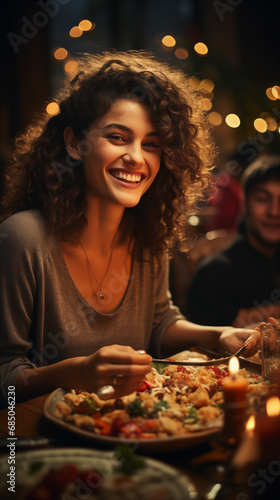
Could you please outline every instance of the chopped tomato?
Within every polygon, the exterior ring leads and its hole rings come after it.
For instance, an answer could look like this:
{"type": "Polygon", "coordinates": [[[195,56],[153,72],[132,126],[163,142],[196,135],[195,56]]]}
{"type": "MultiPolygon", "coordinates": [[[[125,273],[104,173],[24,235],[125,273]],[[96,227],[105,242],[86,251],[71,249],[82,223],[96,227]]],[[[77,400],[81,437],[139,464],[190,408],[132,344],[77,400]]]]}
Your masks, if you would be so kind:
{"type": "Polygon", "coordinates": [[[150,419],[146,421],[145,421],[143,425],[141,426],[144,433],[145,432],[155,432],[157,430],[158,424],[157,426],[157,421],[154,419],[150,419]]]}
{"type": "Polygon", "coordinates": [[[101,418],[96,417],[96,414],[94,417],[96,427],[100,430],[101,434],[107,435],[111,435],[112,433],[112,426],[106,422],[102,421],[101,418]]]}
{"type": "Polygon", "coordinates": [[[142,431],[141,429],[135,422],[131,421],[123,425],[120,430],[122,434],[126,436],[127,437],[133,437],[135,436],[140,437],[142,433],[142,431]]]}
{"type": "Polygon", "coordinates": [[[146,381],[143,381],[140,385],[137,390],[137,392],[143,392],[149,388],[148,383],[147,385],[146,381]]]}
{"type": "Polygon", "coordinates": [[[190,371],[185,368],[184,366],[180,365],[177,367],[177,372],[185,373],[186,374],[190,374],[190,371]]]}

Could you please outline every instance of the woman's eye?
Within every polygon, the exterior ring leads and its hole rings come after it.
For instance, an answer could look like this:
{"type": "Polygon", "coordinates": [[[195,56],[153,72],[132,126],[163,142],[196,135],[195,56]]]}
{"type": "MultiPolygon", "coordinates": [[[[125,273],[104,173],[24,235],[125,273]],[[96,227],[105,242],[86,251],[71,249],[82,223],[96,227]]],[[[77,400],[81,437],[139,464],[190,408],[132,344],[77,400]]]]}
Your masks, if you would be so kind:
{"type": "Polygon", "coordinates": [[[125,142],[125,139],[121,136],[113,134],[114,135],[109,135],[108,138],[111,139],[112,139],[119,142],[125,142]]]}
{"type": "Polygon", "coordinates": [[[155,149],[159,149],[159,145],[158,143],[148,142],[150,143],[145,143],[144,146],[150,148],[155,149]]]}

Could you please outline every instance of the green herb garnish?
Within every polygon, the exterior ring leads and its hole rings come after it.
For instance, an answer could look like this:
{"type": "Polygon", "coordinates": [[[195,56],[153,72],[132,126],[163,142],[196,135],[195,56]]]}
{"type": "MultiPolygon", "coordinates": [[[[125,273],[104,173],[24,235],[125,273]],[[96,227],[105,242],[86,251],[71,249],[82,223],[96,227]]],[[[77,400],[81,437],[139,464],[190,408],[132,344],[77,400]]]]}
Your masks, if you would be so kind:
{"type": "Polygon", "coordinates": [[[131,417],[142,416],[144,412],[144,408],[143,408],[141,400],[138,398],[136,398],[136,399],[128,404],[128,412],[131,417]]]}
{"type": "Polygon", "coordinates": [[[165,367],[166,369],[166,365],[161,363],[151,363],[151,366],[156,369],[157,372],[162,375],[164,372],[165,367]]]}
{"type": "Polygon", "coordinates": [[[141,457],[135,454],[128,446],[124,445],[117,445],[115,448],[115,458],[118,460],[119,464],[118,468],[120,472],[127,475],[131,475],[139,469],[144,468],[146,464],[145,460],[141,457]]]}
{"type": "Polygon", "coordinates": [[[85,400],[89,405],[92,409],[96,410],[96,404],[92,397],[87,397],[85,400]]]}
{"type": "Polygon", "coordinates": [[[186,418],[187,422],[188,420],[192,420],[195,424],[199,419],[197,416],[197,410],[194,406],[190,406],[189,409],[188,417],[186,418]]]}
{"type": "Polygon", "coordinates": [[[166,401],[162,400],[155,403],[153,413],[157,413],[162,410],[170,408],[170,404],[166,401]]]}

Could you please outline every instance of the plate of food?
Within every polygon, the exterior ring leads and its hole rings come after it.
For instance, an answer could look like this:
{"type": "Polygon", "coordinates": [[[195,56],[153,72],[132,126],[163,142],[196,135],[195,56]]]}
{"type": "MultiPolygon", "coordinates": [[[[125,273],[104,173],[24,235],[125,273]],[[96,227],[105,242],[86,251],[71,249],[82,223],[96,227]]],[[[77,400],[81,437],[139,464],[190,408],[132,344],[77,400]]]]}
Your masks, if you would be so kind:
{"type": "MultiPolygon", "coordinates": [[[[223,399],[222,382],[224,377],[228,375],[228,365],[199,366],[165,365],[156,362],[137,391],[129,395],[117,399],[101,400],[97,394],[84,391],[58,389],[51,394],[45,402],[44,411],[46,418],[58,425],[84,438],[100,441],[112,445],[122,442],[130,444],[139,449],[150,451],[157,451],[181,449],[198,445],[208,440],[220,431],[223,424],[223,399]]],[[[246,377],[248,381],[248,398],[251,393],[267,391],[267,386],[260,376],[242,368],[239,375],[246,377]]],[[[184,361],[180,355],[180,361],[184,361]]]]}
{"type": "MultiPolygon", "coordinates": [[[[173,468],[156,460],[137,455],[125,446],[120,446],[113,452],[75,448],[61,448],[21,452],[16,455],[16,478],[13,490],[9,490],[7,482],[1,481],[0,490],[0,499],[5,500],[11,497],[11,491],[15,500],[53,500],[63,498],[72,500],[86,498],[93,500],[131,500],[131,498],[141,500],[153,500],[157,498],[164,500],[193,500],[197,499],[196,491],[190,480],[173,468]]],[[[9,467],[6,457],[0,457],[0,463],[2,478],[7,477],[9,467]]]]}

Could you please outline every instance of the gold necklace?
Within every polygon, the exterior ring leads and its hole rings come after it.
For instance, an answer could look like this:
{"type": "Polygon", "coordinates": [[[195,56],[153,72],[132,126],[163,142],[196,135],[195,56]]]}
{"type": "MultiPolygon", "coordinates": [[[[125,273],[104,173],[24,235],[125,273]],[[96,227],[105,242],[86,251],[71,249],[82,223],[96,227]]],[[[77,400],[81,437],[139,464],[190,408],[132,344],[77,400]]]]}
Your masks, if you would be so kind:
{"type": "Polygon", "coordinates": [[[102,288],[103,284],[108,273],[112,258],[114,246],[114,242],[116,234],[115,233],[112,243],[112,247],[107,267],[101,283],[98,281],[94,273],[90,263],[86,252],[81,240],[79,240],[82,249],[86,258],[87,264],[99,288],[99,292],[96,293],[98,299],[103,300],[105,297],[104,292],[102,288]]]}

